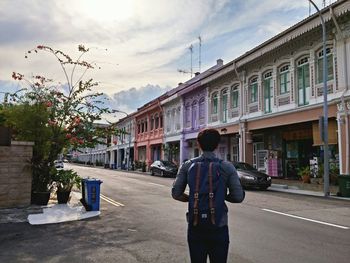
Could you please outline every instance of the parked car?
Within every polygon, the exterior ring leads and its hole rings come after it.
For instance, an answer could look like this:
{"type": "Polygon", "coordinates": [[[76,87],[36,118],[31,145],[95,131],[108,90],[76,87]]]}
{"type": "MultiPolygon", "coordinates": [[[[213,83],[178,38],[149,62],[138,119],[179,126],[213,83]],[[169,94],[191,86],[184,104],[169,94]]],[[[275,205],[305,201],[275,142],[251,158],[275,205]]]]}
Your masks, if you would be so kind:
{"type": "Polygon", "coordinates": [[[163,177],[164,176],[175,177],[177,173],[178,169],[178,167],[173,163],[169,161],[159,160],[157,160],[151,164],[150,169],[151,175],[159,175],[163,177]]]}
{"type": "Polygon", "coordinates": [[[236,169],[243,188],[247,189],[248,188],[257,188],[262,190],[266,190],[267,188],[271,186],[271,177],[268,175],[264,173],[260,172],[252,166],[250,164],[241,162],[235,162],[237,163],[233,163],[233,164],[236,169]]]}
{"type": "Polygon", "coordinates": [[[64,166],[63,161],[61,160],[55,160],[54,163],[55,167],[58,169],[62,168],[63,170],[64,166]]]}

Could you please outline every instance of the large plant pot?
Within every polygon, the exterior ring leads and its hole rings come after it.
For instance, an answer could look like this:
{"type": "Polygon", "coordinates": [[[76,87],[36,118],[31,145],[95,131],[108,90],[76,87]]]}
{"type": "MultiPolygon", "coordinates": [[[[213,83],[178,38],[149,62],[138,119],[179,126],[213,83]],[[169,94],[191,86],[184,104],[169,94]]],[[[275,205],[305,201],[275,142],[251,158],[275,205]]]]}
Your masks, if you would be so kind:
{"type": "Polygon", "coordinates": [[[66,192],[58,191],[57,192],[57,200],[59,204],[64,204],[68,203],[70,196],[71,191],[66,192]]]}
{"type": "Polygon", "coordinates": [[[31,204],[40,205],[47,205],[50,198],[50,192],[32,192],[31,197],[31,204]]]}
{"type": "Polygon", "coordinates": [[[0,126],[0,146],[10,146],[11,144],[11,131],[10,129],[6,127],[0,126]]]}

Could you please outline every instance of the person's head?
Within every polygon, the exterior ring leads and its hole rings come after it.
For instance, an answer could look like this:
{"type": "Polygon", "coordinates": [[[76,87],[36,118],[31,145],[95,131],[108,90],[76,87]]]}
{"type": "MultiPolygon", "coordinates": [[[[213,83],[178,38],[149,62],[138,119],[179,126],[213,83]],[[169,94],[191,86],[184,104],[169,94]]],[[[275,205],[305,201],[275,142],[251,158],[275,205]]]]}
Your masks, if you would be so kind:
{"type": "Polygon", "coordinates": [[[217,148],[220,141],[220,134],[217,130],[213,129],[207,129],[200,131],[197,137],[197,141],[200,147],[203,151],[213,151],[217,148]]]}

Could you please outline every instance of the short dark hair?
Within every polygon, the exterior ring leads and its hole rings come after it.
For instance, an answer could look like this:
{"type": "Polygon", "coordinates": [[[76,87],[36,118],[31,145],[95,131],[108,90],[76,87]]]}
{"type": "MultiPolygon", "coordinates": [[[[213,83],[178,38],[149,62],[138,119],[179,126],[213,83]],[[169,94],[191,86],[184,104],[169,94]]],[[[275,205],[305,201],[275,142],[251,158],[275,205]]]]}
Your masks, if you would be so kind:
{"type": "Polygon", "coordinates": [[[217,148],[220,141],[220,133],[215,129],[206,129],[201,131],[200,131],[197,137],[197,140],[201,149],[204,151],[213,151],[217,148]]]}

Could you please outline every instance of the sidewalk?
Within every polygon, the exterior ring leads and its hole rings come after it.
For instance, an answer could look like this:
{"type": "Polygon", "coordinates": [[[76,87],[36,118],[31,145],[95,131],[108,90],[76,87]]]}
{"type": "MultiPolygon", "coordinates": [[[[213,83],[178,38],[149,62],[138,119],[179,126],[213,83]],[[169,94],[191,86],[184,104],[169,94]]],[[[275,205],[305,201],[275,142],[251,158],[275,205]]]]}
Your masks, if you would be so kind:
{"type": "MultiPolygon", "coordinates": [[[[312,196],[319,197],[324,197],[324,185],[322,184],[311,184],[303,183],[300,181],[296,180],[292,180],[280,179],[272,178],[272,184],[270,188],[267,189],[270,191],[275,191],[288,193],[292,194],[296,194],[312,196]]],[[[337,196],[338,190],[339,192],[339,188],[338,186],[330,185],[330,194],[329,198],[331,198],[350,201],[350,197],[343,197],[337,196]]]]}

